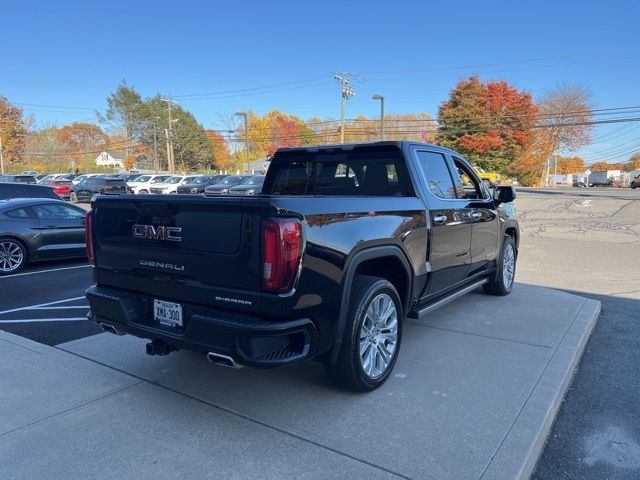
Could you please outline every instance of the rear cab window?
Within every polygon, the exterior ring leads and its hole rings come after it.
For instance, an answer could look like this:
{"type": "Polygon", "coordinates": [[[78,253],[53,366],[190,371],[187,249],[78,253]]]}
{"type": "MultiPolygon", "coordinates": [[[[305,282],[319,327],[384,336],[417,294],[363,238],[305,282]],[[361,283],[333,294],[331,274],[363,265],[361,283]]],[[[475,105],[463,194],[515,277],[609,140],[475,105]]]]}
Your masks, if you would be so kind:
{"type": "Polygon", "coordinates": [[[347,196],[415,196],[412,185],[402,152],[396,146],[383,147],[378,146],[370,148],[358,148],[351,150],[343,149],[311,151],[298,150],[279,152],[274,156],[264,183],[263,192],[267,194],[280,195],[347,196]]]}

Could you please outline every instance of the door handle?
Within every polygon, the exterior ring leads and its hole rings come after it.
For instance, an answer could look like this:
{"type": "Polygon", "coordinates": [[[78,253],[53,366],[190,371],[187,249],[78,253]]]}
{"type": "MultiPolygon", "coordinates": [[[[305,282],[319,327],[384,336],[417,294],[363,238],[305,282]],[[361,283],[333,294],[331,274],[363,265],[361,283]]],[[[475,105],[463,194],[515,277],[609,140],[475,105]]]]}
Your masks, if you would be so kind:
{"type": "Polygon", "coordinates": [[[440,225],[445,223],[447,219],[447,216],[443,215],[438,215],[433,217],[433,222],[436,224],[440,225]]]}

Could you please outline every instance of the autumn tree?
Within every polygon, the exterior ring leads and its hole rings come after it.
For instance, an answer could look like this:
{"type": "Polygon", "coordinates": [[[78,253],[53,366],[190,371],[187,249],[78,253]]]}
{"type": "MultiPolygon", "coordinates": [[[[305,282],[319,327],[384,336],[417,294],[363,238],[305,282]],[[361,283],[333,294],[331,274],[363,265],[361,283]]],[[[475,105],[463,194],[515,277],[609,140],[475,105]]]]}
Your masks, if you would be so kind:
{"type": "Polygon", "coordinates": [[[536,129],[532,132],[533,136],[531,142],[518,157],[518,158],[507,167],[507,173],[516,177],[521,185],[526,186],[537,186],[541,184],[548,159],[553,149],[554,142],[549,132],[543,129],[536,129]]]}
{"type": "Polygon", "coordinates": [[[635,152],[624,165],[624,169],[627,171],[640,170],[640,152],[635,152]]]}
{"type": "Polygon", "coordinates": [[[624,168],[624,164],[616,163],[610,163],[603,161],[599,161],[593,163],[589,165],[589,169],[593,172],[599,171],[616,170],[621,170],[624,168]]]}
{"type": "Polygon", "coordinates": [[[57,133],[58,140],[61,144],[61,149],[69,159],[74,161],[78,165],[84,164],[84,172],[89,172],[89,161],[91,157],[95,157],[95,152],[99,149],[104,149],[108,142],[108,137],[99,126],[91,123],[81,122],[74,122],[59,129],[57,133]]]}
{"type": "Polygon", "coordinates": [[[20,163],[24,146],[24,141],[27,130],[25,127],[25,120],[21,109],[13,105],[4,97],[0,96],[0,139],[2,143],[3,157],[5,168],[11,165],[20,163]]]}
{"type": "Polygon", "coordinates": [[[586,170],[584,159],[577,156],[567,157],[557,156],[557,174],[564,174],[581,173],[586,170]]]}
{"type": "Polygon", "coordinates": [[[230,154],[228,145],[223,136],[219,132],[212,130],[205,130],[205,134],[211,143],[212,149],[212,163],[216,169],[224,170],[234,167],[233,162],[234,160],[230,154]]]}
{"type": "Polygon", "coordinates": [[[562,84],[546,90],[539,102],[540,118],[539,122],[544,125],[546,130],[550,132],[553,143],[553,149],[552,154],[563,152],[569,152],[578,150],[590,144],[592,140],[593,125],[589,123],[593,115],[592,111],[591,96],[588,90],[584,87],[562,84]]]}
{"type": "Polygon", "coordinates": [[[503,171],[522,154],[533,139],[532,128],[537,110],[529,93],[519,91],[504,81],[482,83],[476,75],[466,80],[459,82],[450,93],[450,98],[440,106],[439,113],[438,143],[464,153],[475,165],[491,171],[503,171]]]}

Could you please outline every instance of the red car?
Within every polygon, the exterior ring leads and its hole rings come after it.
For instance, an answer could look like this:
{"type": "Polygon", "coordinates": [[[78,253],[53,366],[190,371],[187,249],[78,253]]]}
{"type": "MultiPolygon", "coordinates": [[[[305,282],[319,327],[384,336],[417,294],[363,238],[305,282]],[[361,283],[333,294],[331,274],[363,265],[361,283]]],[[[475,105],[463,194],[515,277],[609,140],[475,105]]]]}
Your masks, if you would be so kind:
{"type": "Polygon", "coordinates": [[[50,182],[50,186],[53,187],[55,193],[60,197],[65,200],[69,200],[70,196],[70,189],[72,185],[72,180],[61,179],[63,180],[53,180],[50,182]]]}

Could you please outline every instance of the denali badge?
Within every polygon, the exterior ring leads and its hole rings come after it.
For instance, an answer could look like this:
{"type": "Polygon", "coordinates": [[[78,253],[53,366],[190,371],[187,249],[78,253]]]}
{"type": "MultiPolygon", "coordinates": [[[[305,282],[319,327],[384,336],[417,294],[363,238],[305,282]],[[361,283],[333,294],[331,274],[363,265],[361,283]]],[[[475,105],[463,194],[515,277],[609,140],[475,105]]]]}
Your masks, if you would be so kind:
{"type": "Polygon", "coordinates": [[[184,271],[184,265],[179,265],[170,263],[154,261],[146,260],[140,260],[139,263],[142,266],[146,266],[153,267],[170,270],[179,271],[184,271]]]}
{"type": "Polygon", "coordinates": [[[181,231],[181,227],[161,226],[163,225],[158,226],[150,225],[137,224],[132,227],[133,237],[140,238],[162,240],[181,242],[182,238],[178,235],[181,231]]]}

